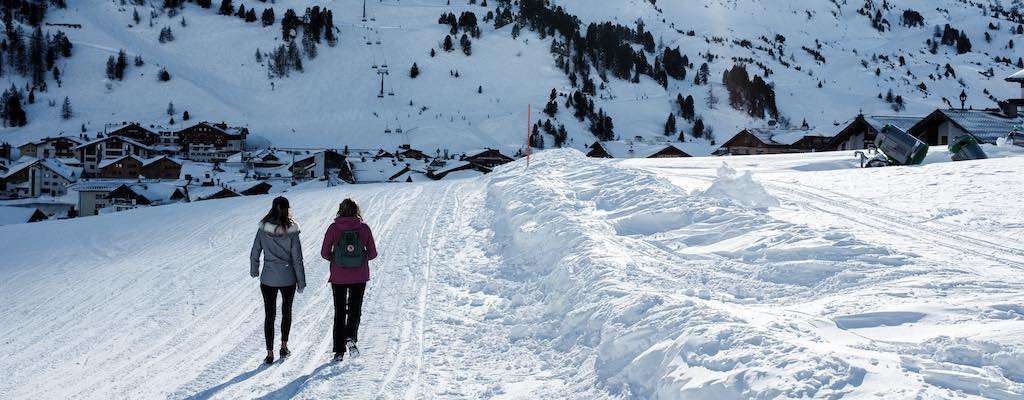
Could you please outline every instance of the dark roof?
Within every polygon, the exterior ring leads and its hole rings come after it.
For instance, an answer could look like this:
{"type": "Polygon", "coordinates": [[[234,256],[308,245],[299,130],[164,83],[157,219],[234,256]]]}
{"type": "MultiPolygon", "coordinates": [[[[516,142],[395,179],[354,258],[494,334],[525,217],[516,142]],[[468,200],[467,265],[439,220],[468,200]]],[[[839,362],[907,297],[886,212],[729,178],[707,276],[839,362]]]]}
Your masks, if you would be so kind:
{"type": "Polygon", "coordinates": [[[921,127],[929,121],[938,118],[944,118],[980,141],[986,143],[995,143],[996,139],[1005,135],[1024,124],[1024,117],[1010,118],[997,111],[989,110],[939,109],[912,127],[909,133],[919,137],[921,127]]]}

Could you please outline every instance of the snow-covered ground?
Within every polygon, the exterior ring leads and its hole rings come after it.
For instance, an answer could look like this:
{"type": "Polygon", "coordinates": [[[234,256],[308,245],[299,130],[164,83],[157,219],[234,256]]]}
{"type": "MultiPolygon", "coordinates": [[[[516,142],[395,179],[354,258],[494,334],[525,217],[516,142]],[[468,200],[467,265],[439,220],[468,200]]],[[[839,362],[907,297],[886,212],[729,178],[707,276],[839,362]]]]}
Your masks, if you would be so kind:
{"type": "Polygon", "coordinates": [[[725,399],[770,398],[932,399],[943,398],[1024,399],[1024,292],[1021,212],[1012,200],[1024,196],[1021,152],[1000,150],[998,159],[952,163],[938,150],[924,166],[856,169],[852,153],[615,161],[587,159],[573,149],[543,152],[479,178],[401,185],[364,185],[289,192],[307,253],[309,289],[297,297],[290,360],[262,368],[262,313],[257,284],[248,277],[246,261],[252,233],[271,199],[269,195],[149,208],[84,219],[0,227],[0,312],[6,323],[0,331],[0,397],[7,398],[599,398],[725,399]],[[374,262],[362,330],[362,356],[337,365],[328,363],[332,312],[325,263],[316,256],[322,233],[341,199],[351,196],[361,203],[377,238],[382,258],[374,262]]]}

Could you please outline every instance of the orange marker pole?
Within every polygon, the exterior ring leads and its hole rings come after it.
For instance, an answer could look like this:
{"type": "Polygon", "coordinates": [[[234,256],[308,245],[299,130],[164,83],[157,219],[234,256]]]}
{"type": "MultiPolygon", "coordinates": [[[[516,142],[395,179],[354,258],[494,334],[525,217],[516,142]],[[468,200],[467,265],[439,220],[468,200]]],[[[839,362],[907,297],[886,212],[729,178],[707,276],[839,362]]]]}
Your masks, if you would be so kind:
{"type": "Polygon", "coordinates": [[[532,105],[528,103],[528,122],[527,126],[526,149],[526,168],[528,168],[530,159],[531,151],[531,145],[530,141],[531,137],[532,113],[532,105]]]}

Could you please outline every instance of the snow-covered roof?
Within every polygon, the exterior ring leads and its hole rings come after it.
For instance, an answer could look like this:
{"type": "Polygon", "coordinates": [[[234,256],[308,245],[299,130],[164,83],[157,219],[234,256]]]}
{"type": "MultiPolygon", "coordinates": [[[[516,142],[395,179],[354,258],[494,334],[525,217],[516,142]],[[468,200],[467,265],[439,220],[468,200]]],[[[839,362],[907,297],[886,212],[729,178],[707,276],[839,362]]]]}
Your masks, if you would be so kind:
{"type": "Polygon", "coordinates": [[[144,158],[134,155],[127,155],[122,157],[114,158],[110,158],[102,160],[98,165],[97,163],[97,168],[102,169],[106,167],[121,161],[129,158],[137,160],[141,164],[145,164],[147,160],[144,158]]]}
{"type": "Polygon", "coordinates": [[[6,206],[0,206],[0,226],[5,225],[10,225],[14,224],[27,223],[38,210],[37,208],[6,206]]]}
{"type": "Polygon", "coordinates": [[[223,186],[235,192],[240,193],[244,192],[257,186],[267,182],[260,180],[250,180],[246,181],[236,181],[226,182],[222,183],[223,186]]]}
{"type": "Polygon", "coordinates": [[[925,117],[921,116],[898,116],[876,115],[871,116],[865,116],[865,121],[874,129],[879,132],[887,125],[892,125],[904,131],[907,131],[925,117]]]}
{"type": "Polygon", "coordinates": [[[614,158],[647,158],[673,145],[667,142],[659,143],[652,143],[628,140],[626,141],[612,141],[600,142],[601,146],[614,158]]]}
{"type": "Polygon", "coordinates": [[[85,147],[89,146],[112,139],[116,138],[137,147],[143,148],[151,151],[155,150],[153,147],[149,146],[130,138],[122,136],[105,136],[107,137],[100,138],[87,142],[81,144],[75,147],[76,150],[85,147]]]}
{"type": "Polygon", "coordinates": [[[109,192],[126,183],[124,180],[90,180],[88,181],[80,181],[69,186],[67,190],[80,191],[78,192],[87,191],[96,191],[109,192]]]}
{"type": "Polygon", "coordinates": [[[956,124],[980,141],[988,143],[995,143],[996,139],[1004,136],[1018,127],[1024,124],[1024,117],[1009,118],[995,111],[971,110],[950,109],[938,110],[956,124]]]}
{"type": "Polygon", "coordinates": [[[7,172],[0,176],[0,179],[8,178],[8,177],[12,176],[36,163],[38,159],[28,156],[24,156],[16,163],[9,166],[7,172]]]}
{"type": "Polygon", "coordinates": [[[79,167],[73,167],[65,164],[57,159],[50,158],[46,159],[40,160],[40,165],[59,175],[65,179],[72,182],[77,180],[81,176],[83,169],[79,167]]]}
{"type": "Polygon", "coordinates": [[[353,175],[358,183],[387,182],[392,177],[397,175],[407,167],[408,162],[400,162],[393,158],[384,157],[386,158],[366,158],[366,162],[359,159],[350,159],[350,163],[352,167],[353,175]]]}
{"type": "Polygon", "coordinates": [[[173,183],[155,182],[138,182],[134,183],[125,183],[125,185],[135,193],[153,202],[162,202],[169,201],[176,191],[178,191],[181,187],[173,183]]]}
{"type": "Polygon", "coordinates": [[[1022,69],[1006,78],[1006,81],[1015,82],[1024,82],[1024,69],[1022,69]]]}
{"type": "Polygon", "coordinates": [[[30,145],[39,145],[44,144],[51,141],[62,139],[66,139],[71,141],[77,144],[81,144],[86,142],[85,140],[79,137],[75,136],[57,136],[53,137],[47,137],[34,141],[27,143],[21,146],[30,145]]]}
{"type": "Polygon", "coordinates": [[[188,191],[189,201],[196,201],[205,199],[224,190],[235,192],[231,189],[220,186],[189,186],[188,191]]]}
{"type": "Polygon", "coordinates": [[[791,145],[808,136],[817,137],[825,137],[825,135],[818,132],[806,129],[761,128],[751,128],[746,130],[765,144],[784,145],[791,145]]]}

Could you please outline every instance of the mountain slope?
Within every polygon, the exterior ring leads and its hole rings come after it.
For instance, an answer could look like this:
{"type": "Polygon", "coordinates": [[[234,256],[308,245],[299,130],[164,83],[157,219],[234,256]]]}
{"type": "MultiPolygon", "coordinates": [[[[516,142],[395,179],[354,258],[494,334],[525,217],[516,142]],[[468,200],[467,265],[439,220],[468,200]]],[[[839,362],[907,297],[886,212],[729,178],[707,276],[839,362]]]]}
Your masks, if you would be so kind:
{"type": "MultiPolygon", "coordinates": [[[[281,0],[275,3],[252,2],[256,9],[275,8],[278,24],[265,27],[188,3],[173,18],[162,7],[121,5],[119,1],[70,1],[67,10],[51,10],[47,21],[83,24],[82,29],[66,29],[75,45],[75,56],[61,62],[65,85],[37,95],[40,101],[29,107],[30,126],[0,130],[3,140],[18,143],[44,135],[78,134],[83,123],[91,134],[104,129],[104,124],[132,120],[167,125],[167,103],[175,102],[177,124],[184,109],[196,120],[225,120],[249,127],[254,133],[282,146],[391,147],[407,142],[419,148],[459,151],[491,145],[513,154],[524,145],[527,104],[533,104],[536,122],[552,88],[567,94],[574,90],[548,50],[552,41],[527,30],[513,40],[510,25],[496,31],[491,23],[481,22],[482,37],[473,40],[473,55],[465,56],[457,48],[448,54],[439,47],[449,28],[436,22],[442,13],[472,11],[480,19],[499,2],[484,6],[433,0],[368,2],[370,21],[361,21],[362,1],[281,0]],[[305,72],[278,79],[267,79],[267,68],[254,60],[257,48],[265,55],[280,44],[280,19],[288,7],[301,11],[313,4],[334,10],[339,41],[336,47],[320,46],[318,58],[304,60],[305,72]],[[105,59],[120,48],[147,60],[144,67],[129,66],[125,81],[107,82],[103,74],[105,59]],[[59,119],[60,107],[46,107],[48,99],[58,103],[69,95],[77,113],[69,122],[59,119]],[[389,65],[385,91],[396,93],[379,100],[380,80],[372,66],[389,65]],[[171,27],[177,39],[161,45],[157,39],[163,27],[171,27]],[[158,82],[154,75],[163,66],[173,75],[171,82],[158,82]],[[423,73],[416,79],[409,78],[408,70],[415,61],[423,73]],[[131,26],[133,9],[143,16],[139,26],[131,26]],[[384,134],[401,127],[405,134],[384,134]]],[[[967,104],[978,108],[995,106],[988,96],[1002,99],[1017,95],[1018,90],[1001,80],[1018,67],[993,61],[995,56],[1016,62],[1023,55],[1008,44],[1024,37],[1011,31],[1020,25],[983,8],[965,5],[961,0],[881,2],[770,2],[758,0],[705,0],[693,3],[618,0],[596,3],[573,0],[555,0],[584,23],[611,21],[634,29],[639,19],[658,41],[657,54],[645,54],[651,64],[662,47],[678,47],[691,63],[685,80],[670,79],[666,90],[646,75],[637,83],[611,78],[594,98],[596,107],[605,109],[614,119],[618,138],[658,138],[677,95],[694,96],[697,112],[721,143],[742,128],[767,124],[729,107],[721,73],[739,62],[774,85],[781,117],[798,126],[805,119],[815,130],[830,133],[858,112],[892,114],[891,104],[877,98],[891,91],[905,101],[904,115],[923,114],[950,101],[956,107],[961,89],[968,94],[967,104]],[[963,31],[973,44],[973,51],[958,55],[952,46],[940,45],[932,55],[924,41],[932,37],[934,27],[948,24],[963,31]],[[692,78],[705,57],[711,55],[709,85],[693,85],[692,78]],[[858,13],[867,4],[890,24],[883,33],[871,27],[871,17],[858,13]],[[908,27],[900,24],[905,9],[921,13],[924,26],[908,27]],[[721,100],[714,110],[707,105],[709,89],[721,100]],[[958,74],[943,78],[946,63],[958,74]],[[999,30],[988,30],[988,23],[999,24],[999,30]],[[820,54],[822,62],[803,47],[820,54]]],[[[576,122],[559,99],[558,122],[566,125],[572,147],[581,148],[594,140],[586,122],[576,122]]],[[[681,145],[689,152],[702,155],[714,148],[706,142],[695,141],[681,145]]],[[[679,129],[688,132],[693,123],[680,121],[679,129]]]]}

